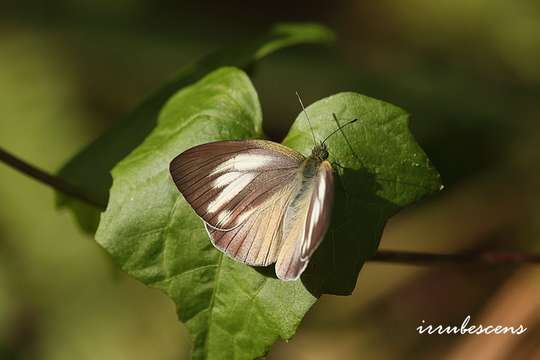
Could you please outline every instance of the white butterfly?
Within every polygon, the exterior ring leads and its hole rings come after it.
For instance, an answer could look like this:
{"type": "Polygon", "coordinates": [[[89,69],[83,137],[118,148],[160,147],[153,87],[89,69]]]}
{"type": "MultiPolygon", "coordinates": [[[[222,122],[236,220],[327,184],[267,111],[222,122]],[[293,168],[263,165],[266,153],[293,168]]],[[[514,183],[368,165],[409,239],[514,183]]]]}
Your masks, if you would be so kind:
{"type": "MultiPolygon", "coordinates": [[[[325,142],[328,138],[316,144],[307,158],[298,152],[275,142],[260,140],[220,141],[199,145],[189,149],[174,158],[170,164],[170,172],[177,187],[187,201],[203,221],[214,246],[236,260],[250,265],[266,266],[276,262],[276,275],[283,280],[297,280],[306,268],[310,258],[323,239],[329,225],[334,192],[334,179],[325,142]]],[[[338,125],[338,129],[330,135],[344,127],[338,125]]]]}

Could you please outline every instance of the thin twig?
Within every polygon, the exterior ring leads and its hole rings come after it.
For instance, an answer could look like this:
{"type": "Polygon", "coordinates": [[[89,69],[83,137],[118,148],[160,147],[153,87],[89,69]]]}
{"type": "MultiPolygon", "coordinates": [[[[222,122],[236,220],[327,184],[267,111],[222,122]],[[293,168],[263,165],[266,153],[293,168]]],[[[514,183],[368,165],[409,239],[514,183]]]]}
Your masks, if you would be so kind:
{"type": "MultiPolygon", "coordinates": [[[[540,254],[528,253],[516,251],[490,251],[446,254],[441,254],[421,252],[398,251],[388,250],[380,250],[367,261],[374,262],[397,263],[412,265],[460,264],[467,263],[476,263],[496,265],[531,263],[540,264],[540,254]]],[[[80,189],[68,183],[64,179],[48,173],[22,160],[0,148],[0,161],[4,162],[15,169],[51,187],[60,192],[78,199],[84,202],[100,209],[104,209],[105,205],[94,199],[80,189]]]]}
{"type": "Polygon", "coordinates": [[[420,265],[432,265],[437,263],[441,264],[450,263],[454,264],[459,263],[479,263],[496,265],[503,264],[530,263],[540,264],[540,254],[522,252],[518,251],[490,251],[444,254],[420,252],[399,251],[387,250],[380,250],[368,261],[398,263],[420,265]]]}
{"type": "Polygon", "coordinates": [[[60,192],[82,201],[99,209],[103,209],[107,206],[94,199],[80,189],[72,185],[61,178],[50,174],[16,157],[0,147],[0,161],[5,163],[15,169],[33,178],[38,181],[47,185],[60,192]]]}

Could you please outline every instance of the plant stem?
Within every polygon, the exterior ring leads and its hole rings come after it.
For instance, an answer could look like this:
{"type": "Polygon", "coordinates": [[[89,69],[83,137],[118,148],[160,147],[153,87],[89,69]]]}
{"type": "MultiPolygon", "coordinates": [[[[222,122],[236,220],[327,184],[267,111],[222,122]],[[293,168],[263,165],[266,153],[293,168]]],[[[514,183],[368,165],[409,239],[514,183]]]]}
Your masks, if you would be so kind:
{"type": "MultiPolygon", "coordinates": [[[[441,254],[421,252],[398,251],[388,250],[379,250],[375,255],[367,260],[371,262],[378,262],[419,265],[455,264],[474,263],[492,265],[514,264],[529,263],[540,264],[540,254],[529,253],[516,251],[490,251],[446,254],[441,254]]],[[[94,199],[80,189],[70,184],[60,177],[50,174],[24,161],[0,148],[0,160],[13,168],[58,191],[100,209],[105,209],[105,205],[94,199]]]]}
{"type": "Polygon", "coordinates": [[[100,209],[105,209],[106,205],[101,203],[82,191],[78,188],[70,184],[60,177],[48,173],[41,169],[36,167],[13,155],[0,147],[0,161],[5,163],[15,169],[33,178],[38,181],[47,185],[60,192],[100,209]]]}
{"type": "Polygon", "coordinates": [[[379,262],[385,262],[420,265],[427,265],[451,263],[453,264],[460,263],[474,263],[492,265],[506,264],[529,263],[540,264],[540,254],[536,253],[530,253],[518,251],[492,251],[472,252],[448,254],[441,254],[421,252],[384,250],[380,250],[368,261],[379,262]]]}

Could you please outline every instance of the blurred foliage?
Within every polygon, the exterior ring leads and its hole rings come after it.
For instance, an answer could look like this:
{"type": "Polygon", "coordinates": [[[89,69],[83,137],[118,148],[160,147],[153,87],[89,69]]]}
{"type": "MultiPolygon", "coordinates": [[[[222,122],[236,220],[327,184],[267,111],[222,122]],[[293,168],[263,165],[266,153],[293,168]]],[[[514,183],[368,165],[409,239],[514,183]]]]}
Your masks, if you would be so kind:
{"type": "MultiPolygon", "coordinates": [[[[90,239],[83,237],[66,214],[60,215],[52,213],[53,192],[3,166],[0,169],[0,197],[2,201],[0,219],[0,341],[2,353],[25,358],[55,359],[90,358],[119,358],[128,353],[130,358],[141,359],[151,357],[155,347],[159,347],[166,357],[175,357],[187,353],[188,342],[180,340],[185,332],[176,322],[173,304],[123,276],[115,279],[110,263],[101,250],[90,239]],[[136,344],[125,346],[134,340],[136,344]]],[[[54,43],[29,34],[1,34],[0,48],[1,58],[0,74],[2,121],[0,140],[3,146],[49,169],[54,169],[83,142],[88,141],[86,131],[75,119],[90,121],[92,116],[82,106],[75,73],[66,58],[59,54],[54,43]]]]}
{"type": "MultiPolygon", "coordinates": [[[[392,219],[384,232],[381,247],[445,252],[477,248],[538,249],[540,216],[538,167],[540,96],[539,56],[540,14],[536,0],[505,1],[465,0],[433,2],[427,0],[362,2],[286,2],[280,0],[251,7],[236,1],[224,3],[126,0],[119,2],[81,1],[11,1],[0,3],[0,145],[52,172],[131,109],[152,89],[165,82],[178,68],[215,49],[248,39],[277,21],[309,20],[325,22],[337,30],[339,43],[335,49],[294,49],[264,60],[254,71],[254,82],[265,112],[265,133],[280,141],[299,109],[293,93],[299,89],[307,103],[339,91],[352,90],[394,103],[412,113],[412,130],[448,185],[444,195],[392,219]]],[[[96,244],[80,233],[67,215],[54,213],[52,191],[1,165],[0,178],[0,356],[30,359],[96,359],[141,358],[168,359],[188,357],[187,333],[174,317],[174,306],[159,293],[141,286],[115,272],[96,244]]],[[[442,269],[370,264],[361,272],[354,295],[346,298],[322,297],[289,345],[275,347],[269,358],[324,359],[338,358],[439,358],[462,346],[463,337],[419,337],[413,330],[423,320],[448,324],[461,322],[466,314],[480,319],[521,275],[512,268],[493,270],[450,267],[442,269]],[[442,287],[452,291],[433,292],[442,287]]],[[[502,307],[517,320],[530,326],[531,331],[499,349],[499,357],[534,358],[538,353],[538,287],[529,280],[532,292],[519,287],[511,288],[515,303],[502,307]],[[529,309],[527,315],[519,315],[518,309],[529,309]]],[[[478,351],[503,342],[487,338],[478,351]]]]}

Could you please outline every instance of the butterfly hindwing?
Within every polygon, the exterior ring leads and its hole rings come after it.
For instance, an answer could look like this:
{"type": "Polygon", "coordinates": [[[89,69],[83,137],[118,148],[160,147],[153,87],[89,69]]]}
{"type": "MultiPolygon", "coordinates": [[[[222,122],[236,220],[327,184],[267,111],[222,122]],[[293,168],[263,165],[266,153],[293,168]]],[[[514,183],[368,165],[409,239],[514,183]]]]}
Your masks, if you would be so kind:
{"type": "Polygon", "coordinates": [[[247,220],[235,229],[224,231],[216,230],[206,223],[206,228],[210,236],[212,243],[218,248],[237,260],[250,265],[262,266],[266,266],[275,262],[282,245],[282,223],[287,206],[295,192],[295,183],[285,184],[285,185],[256,209],[252,214],[250,214],[247,220]]]}

